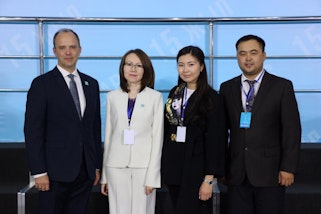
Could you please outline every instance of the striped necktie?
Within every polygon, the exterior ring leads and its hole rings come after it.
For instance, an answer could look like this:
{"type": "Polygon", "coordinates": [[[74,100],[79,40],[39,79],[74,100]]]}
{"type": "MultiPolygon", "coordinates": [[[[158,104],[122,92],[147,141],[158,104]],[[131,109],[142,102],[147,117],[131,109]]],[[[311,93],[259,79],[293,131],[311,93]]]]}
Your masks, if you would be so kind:
{"type": "Polygon", "coordinates": [[[244,80],[249,84],[250,88],[246,96],[246,110],[249,112],[253,111],[252,110],[253,105],[255,97],[255,94],[254,85],[256,82],[256,80],[244,80]]]}

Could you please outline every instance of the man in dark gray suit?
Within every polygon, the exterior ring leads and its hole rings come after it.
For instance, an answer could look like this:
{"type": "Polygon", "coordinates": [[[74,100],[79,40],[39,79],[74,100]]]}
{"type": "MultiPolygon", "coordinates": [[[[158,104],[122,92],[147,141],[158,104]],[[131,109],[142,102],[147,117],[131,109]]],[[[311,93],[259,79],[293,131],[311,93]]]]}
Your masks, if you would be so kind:
{"type": "Polygon", "coordinates": [[[52,70],[34,79],[28,92],[25,117],[25,124],[24,128],[29,167],[31,174],[35,179],[35,187],[39,190],[38,213],[69,214],[80,214],[85,212],[92,186],[97,184],[100,178],[102,141],[101,136],[100,99],[98,82],[93,78],[78,71],[76,65],[81,49],[78,35],[70,29],[61,29],[54,36],[54,46],[53,51],[58,60],[58,65],[52,70]]]}
{"type": "Polygon", "coordinates": [[[228,206],[229,214],[243,213],[250,214],[275,214],[283,212],[285,193],[285,187],[290,186],[294,181],[294,175],[297,168],[301,139],[301,127],[298,109],[293,87],[292,82],[283,78],[278,77],[267,72],[263,67],[264,62],[266,58],[265,47],[265,43],[263,39],[254,35],[246,35],[238,40],[236,44],[237,56],[239,66],[243,74],[221,84],[220,93],[223,97],[229,134],[228,167],[227,173],[228,191],[228,206]]]}

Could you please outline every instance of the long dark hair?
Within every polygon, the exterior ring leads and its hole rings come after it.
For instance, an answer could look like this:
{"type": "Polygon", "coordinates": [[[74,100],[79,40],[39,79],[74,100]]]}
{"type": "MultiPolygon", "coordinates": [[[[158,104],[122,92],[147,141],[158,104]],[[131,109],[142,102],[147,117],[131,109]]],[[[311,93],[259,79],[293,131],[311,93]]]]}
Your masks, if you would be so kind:
{"type": "MultiPolygon", "coordinates": [[[[180,57],[187,54],[191,54],[198,61],[201,66],[203,66],[203,69],[198,78],[196,85],[195,95],[193,99],[194,101],[190,108],[191,110],[191,116],[192,114],[194,118],[198,116],[197,112],[200,110],[202,112],[206,112],[206,110],[202,109],[205,106],[200,104],[204,98],[206,101],[206,96],[210,88],[211,88],[208,83],[207,76],[207,72],[205,62],[205,57],[204,53],[199,47],[195,46],[186,46],[179,51],[176,58],[177,64],[180,57]]],[[[178,80],[178,85],[179,85],[183,83],[187,84],[186,83],[179,75],[178,80]]],[[[211,107],[208,104],[207,107],[211,107]]]]}

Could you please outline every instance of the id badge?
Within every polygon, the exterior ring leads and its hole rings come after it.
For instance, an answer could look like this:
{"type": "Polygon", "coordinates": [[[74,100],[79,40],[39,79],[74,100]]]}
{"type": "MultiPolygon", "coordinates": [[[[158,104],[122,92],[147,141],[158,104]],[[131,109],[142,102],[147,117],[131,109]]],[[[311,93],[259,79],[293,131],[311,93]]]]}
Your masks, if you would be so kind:
{"type": "Polygon", "coordinates": [[[241,112],[240,123],[240,128],[250,128],[251,120],[251,112],[241,112]]]}
{"type": "Polygon", "coordinates": [[[134,143],[134,136],[135,134],[133,129],[124,129],[124,144],[127,145],[133,145],[134,143]]]}
{"type": "Polygon", "coordinates": [[[186,127],[184,126],[177,126],[176,141],[177,142],[185,142],[186,138],[186,127]]]}

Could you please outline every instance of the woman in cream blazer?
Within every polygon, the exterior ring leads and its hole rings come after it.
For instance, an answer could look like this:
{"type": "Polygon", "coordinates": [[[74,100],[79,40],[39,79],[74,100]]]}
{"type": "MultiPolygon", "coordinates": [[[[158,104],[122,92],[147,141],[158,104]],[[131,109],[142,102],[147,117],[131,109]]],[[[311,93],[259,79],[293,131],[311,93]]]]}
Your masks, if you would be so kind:
{"type": "Polygon", "coordinates": [[[129,214],[133,213],[148,214],[153,214],[155,211],[156,193],[155,188],[159,188],[161,184],[160,177],[160,167],[163,137],[163,98],[161,93],[153,89],[155,76],[152,64],[148,56],[141,49],[135,49],[127,52],[123,57],[120,66],[120,83],[121,89],[109,92],[107,96],[107,107],[105,137],[103,168],[101,183],[101,193],[109,196],[109,214],[129,214]]]}

